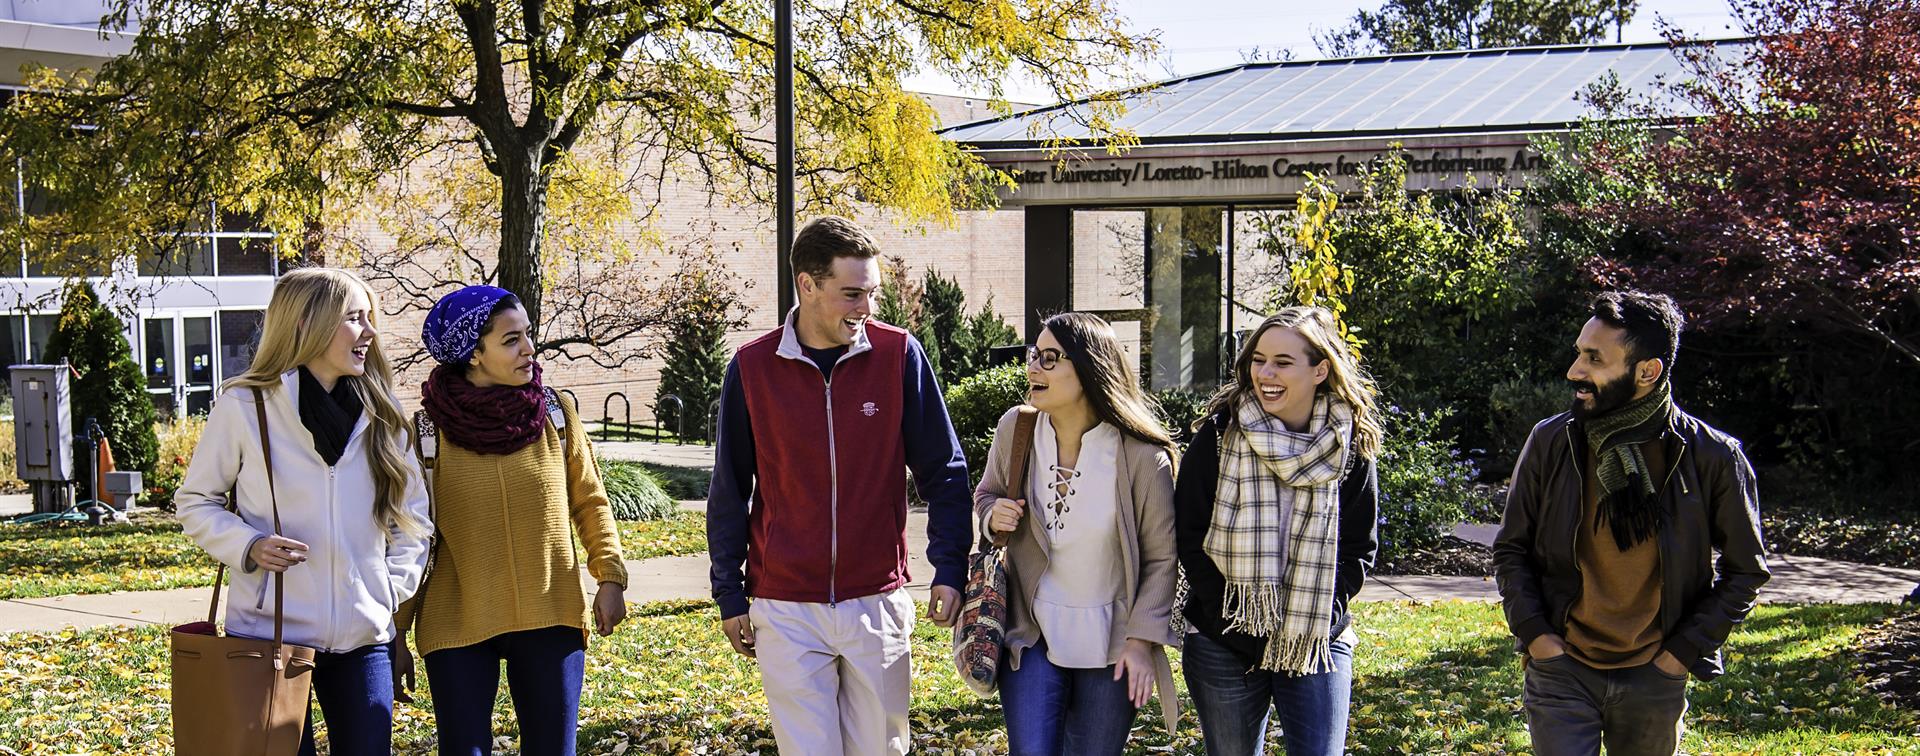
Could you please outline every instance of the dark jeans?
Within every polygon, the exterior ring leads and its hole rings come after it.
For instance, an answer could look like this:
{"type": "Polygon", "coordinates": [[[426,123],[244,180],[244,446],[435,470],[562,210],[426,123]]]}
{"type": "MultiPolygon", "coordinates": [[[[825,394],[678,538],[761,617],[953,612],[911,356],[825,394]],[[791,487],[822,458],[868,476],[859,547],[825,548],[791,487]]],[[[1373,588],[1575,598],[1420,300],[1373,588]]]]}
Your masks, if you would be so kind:
{"type": "Polygon", "coordinates": [[[1673,755],[1677,751],[1686,703],[1687,678],[1669,676],[1651,664],[1615,670],[1593,669],[1567,654],[1545,660],[1527,662],[1523,700],[1534,750],[1539,756],[1598,755],[1604,742],[1609,756],[1673,755]]]}
{"type": "MultiPolygon", "coordinates": [[[[376,756],[390,755],[393,712],[393,687],[391,673],[390,645],[383,643],[339,653],[316,653],[312,689],[320,707],[327,732],[330,753],[376,756]]],[[[309,709],[299,752],[301,756],[313,756],[317,753],[312,713],[309,709]]]]}
{"type": "Polygon", "coordinates": [[[486,756],[492,748],[491,719],[498,686],[501,661],[506,663],[508,686],[519,728],[522,752],[528,756],[573,756],[584,670],[585,636],[579,627],[557,626],[540,629],[506,633],[470,646],[435,651],[424,656],[439,737],[439,753],[443,756],[486,756]]]}
{"type": "Polygon", "coordinates": [[[1123,753],[1136,710],[1128,697],[1126,680],[1115,681],[1113,666],[1096,669],[1061,668],[1050,663],[1044,639],[1022,653],[1020,669],[1012,670],[1005,655],[1000,670],[1000,695],[1008,731],[1009,752],[1014,756],[1056,756],[1063,754],[1098,756],[1123,753]]]}
{"type": "Polygon", "coordinates": [[[1346,641],[1332,641],[1333,670],[1319,674],[1296,676],[1248,667],[1228,649],[1199,632],[1187,634],[1182,657],[1185,678],[1200,721],[1206,752],[1212,756],[1258,756],[1263,753],[1269,709],[1277,711],[1288,756],[1338,756],[1344,753],[1352,683],[1352,647],[1346,641]]]}

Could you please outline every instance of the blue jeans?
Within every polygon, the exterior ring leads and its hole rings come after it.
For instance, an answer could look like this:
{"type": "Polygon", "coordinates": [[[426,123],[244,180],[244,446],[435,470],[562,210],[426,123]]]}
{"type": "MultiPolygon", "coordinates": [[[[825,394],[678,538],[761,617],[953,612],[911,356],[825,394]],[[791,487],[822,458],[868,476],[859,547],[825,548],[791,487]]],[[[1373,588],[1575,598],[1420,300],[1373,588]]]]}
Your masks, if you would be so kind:
{"type": "Polygon", "coordinates": [[[1258,756],[1263,753],[1269,708],[1278,710],[1287,756],[1338,756],[1344,753],[1352,683],[1352,647],[1346,641],[1332,641],[1333,671],[1299,677],[1245,666],[1230,650],[1198,632],[1185,635],[1183,657],[1184,676],[1200,720],[1206,752],[1212,756],[1258,756]]]}
{"type": "Polygon", "coordinates": [[[498,686],[501,662],[505,660],[509,689],[519,728],[522,752],[528,756],[573,756],[584,670],[585,636],[579,627],[559,626],[505,633],[474,645],[433,651],[424,657],[434,708],[441,756],[484,756],[492,752],[491,719],[498,686]]]}
{"type": "Polygon", "coordinates": [[[1009,751],[1014,756],[1098,755],[1123,753],[1136,709],[1128,697],[1126,681],[1113,680],[1114,666],[1095,669],[1058,668],[1049,661],[1044,639],[1022,653],[1019,670],[1009,668],[1010,655],[1003,656],[998,685],[1008,731],[1009,751]]]}
{"type": "MultiPolygon", "coordinates": [[[[330,753],[381,756],[390,755],[393,712],[393,686],[389,644],[381,643],[341,653],[317,653],[311,679],[314,696],[318,701],[328,733],[330,753]]],[[[315,756],[314,721],[309,707],[299,752],[300,756],[315,756]]]]}

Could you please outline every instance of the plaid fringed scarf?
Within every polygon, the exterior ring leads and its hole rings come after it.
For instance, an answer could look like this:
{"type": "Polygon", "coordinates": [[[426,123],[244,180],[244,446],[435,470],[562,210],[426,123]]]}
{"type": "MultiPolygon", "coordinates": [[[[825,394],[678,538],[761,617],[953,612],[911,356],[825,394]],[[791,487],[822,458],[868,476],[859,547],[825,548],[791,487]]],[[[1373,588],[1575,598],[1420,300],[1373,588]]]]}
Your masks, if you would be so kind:
{"type": "Polygon", "coordinates": [[[1294,433],[1263,410],[1256,399],[1248,395],[1236,409],[1235,421],[1223,439],[1216,502],[1204,549],[1226,579],[1223,610],[1229,629],[1268,638],[1261,668],[1298,675],[1331,671],[1330,631],[1337,558],[1338,489],[1347,468],[1353,425],[1352,407],[1330,396],[1317,398],[1307,433],[1294,433]]]}

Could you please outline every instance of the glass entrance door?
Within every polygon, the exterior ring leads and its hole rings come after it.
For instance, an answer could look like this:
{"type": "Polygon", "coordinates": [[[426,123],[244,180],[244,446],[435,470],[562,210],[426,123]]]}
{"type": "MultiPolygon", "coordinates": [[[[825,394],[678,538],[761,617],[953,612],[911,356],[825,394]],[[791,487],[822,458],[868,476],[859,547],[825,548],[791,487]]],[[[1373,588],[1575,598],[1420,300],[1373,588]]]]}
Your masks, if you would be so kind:
{"type": "Polygon", "coordinates": [[[184,401],[185,409],[188,414],[206,414],[210,409],[216,376],[214,364],[215,347],[212,316],[184,317],[179,319],[183,337],[182,382],[180,388],[184,401]]]}
{"type": "Polygon", "coordinates": [[[212,313],[204,314],[176,314],[145,318],[142,325],[142,364],[147,389],[160,413],[167,417],[208,412],[217,380],[217,345],[212,313]]]}
{"type": "Polygon", "coordinates": [[[176,395],[175,386],[178,380],[178,359],[176,355],[177,340],[175,330],[177,318],[146,318],[143,323],[142,367],[145,375],[147,388],[160,414],[167,417],[173,416],[181,403],[176,395]]]}

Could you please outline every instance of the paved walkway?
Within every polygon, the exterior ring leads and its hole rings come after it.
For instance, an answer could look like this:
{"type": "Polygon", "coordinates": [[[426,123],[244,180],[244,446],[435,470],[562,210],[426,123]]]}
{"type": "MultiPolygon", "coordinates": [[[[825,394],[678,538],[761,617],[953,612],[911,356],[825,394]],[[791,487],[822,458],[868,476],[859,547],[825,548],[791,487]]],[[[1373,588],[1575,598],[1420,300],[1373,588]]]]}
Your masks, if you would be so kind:
{"type": "Polygon", "coordinates": [[[33,513],[32,494],[6,494],[0,496],[0,517],[9,517],[17,515],[33,513]]]}
{"type": "MultiPolygon", "coordinates": [[[[141,624],[172,625],[205,617],[210,590],[206,588],[0,600],[0,633],[141,624]]],[[[1804,557],[1776,555],[1769,559],[1775,575],[1761,593],[1762,601],[1790,603],[1847,603],[1898,602],[1920,581],[1920,570],[1895,569],[1804,557]]],[[[626,598],[632,602],[709,598],[708,559],[704,554],[627,562],[631,582],[626,598]]],[[[1498,601],[1497,587],[1491,578],[1431,576],[1373,576],[1358,598],[1363,601],[1498,601]]],[[[912,574],[918,579],[908,586],[922,596],[933,570],[925,560],[925,514],[916,512],[909,515],[908,532],[912,574]]],[[[1469,526],[1457,531],[1462,537],[1486,542],[1492,531],[1469,526]]],[[[701,510],[705,502],[692,501],[681,504],[689,510],[701,510]]]]}
{"type": "Polygon", "coordinates": [[[703,445],[684,445],[631,441],[594,442],[594,448],[601,456],[611,459],[646,462],[676,467],[712,469],[715,447],[703,445]]]}

